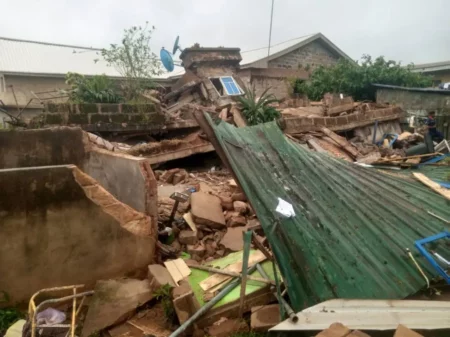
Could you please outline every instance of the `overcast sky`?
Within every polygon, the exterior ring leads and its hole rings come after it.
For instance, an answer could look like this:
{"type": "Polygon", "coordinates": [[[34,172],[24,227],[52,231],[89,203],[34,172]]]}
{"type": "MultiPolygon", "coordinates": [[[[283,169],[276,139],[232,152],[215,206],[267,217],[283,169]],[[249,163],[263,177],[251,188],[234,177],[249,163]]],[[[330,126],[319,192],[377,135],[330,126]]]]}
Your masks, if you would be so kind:
{"type": "MultiPolygon", "coordinates": [[[[176,36],[180,35],[181,47],[188,47],[197,41],[202,46],[216,46],[237,47],[246,50],[267,46],[269,29],[271,0],[38,0],[0,0],[0,36],[82,46],[103,47],[120,40],[124,28],[134,25],[141,25],[148,21],[157,28],[152,43],[152,50],[158,54],[162,45],[171,50],[176,36]]],[[[379,55],[405,63],[420,63],[450,60],[450,0],[275,0],[272,40],[272,44],[317,32],[321,32],[353,59],[359,59],[362,54],[379,55]]]]}

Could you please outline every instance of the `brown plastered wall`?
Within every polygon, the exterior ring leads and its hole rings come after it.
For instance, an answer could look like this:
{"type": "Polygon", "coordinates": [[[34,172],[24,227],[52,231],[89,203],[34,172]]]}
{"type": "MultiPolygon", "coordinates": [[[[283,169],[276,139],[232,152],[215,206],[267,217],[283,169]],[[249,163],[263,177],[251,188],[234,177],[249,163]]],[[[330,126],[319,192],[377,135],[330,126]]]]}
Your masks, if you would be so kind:
{"type": "Polygon", "coordinates": [[[0,291],[5,291],[10,299],[9,305],[23,301],[28,301],[32,294],[42,288],[75,284],[85,284],[92,287],[96,280],[122,276],[135,270],[145,268],[152,262],[157,232],[149,217],[118,201],[104,189],[93,179],[72,165],[65,166],[36,167],[0,170],[0,185],[2,189],[0,196],[0,236],[2,240],[0,247],[0,291]]]}
{"type": "Polygon", "coordinates": [[[155,218],[156,224],[157,208],[157,183],[150,166],[145,158],[140,158],[124,154],[111,152],[106,150],[98,149],[92,149],[80,167],[83,171],[95,179],[107,190],[118,199],[132,207],[138,211],[143,212],[155,218]]]}
{"type": "Polygon", "coordinates": [[[79,166],[83,163],[90,148],[89,141],[86,134],[79,128],[63,127],[57,128],[26,130],[8,130],[0,131],[0,169],[26,167],[72,164],[79,166]]]}

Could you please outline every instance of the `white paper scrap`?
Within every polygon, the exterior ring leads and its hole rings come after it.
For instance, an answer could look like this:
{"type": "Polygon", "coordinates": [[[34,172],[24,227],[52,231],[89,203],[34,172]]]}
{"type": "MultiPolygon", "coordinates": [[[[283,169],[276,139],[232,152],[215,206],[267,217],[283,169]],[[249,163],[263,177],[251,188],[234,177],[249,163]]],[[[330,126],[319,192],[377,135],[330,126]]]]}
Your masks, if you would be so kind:
{"type": "Polygon", "coordinates": [[[291,204],[280,198],[278,198],[278,204],[276,210],[279,213],[287,217],[291,217],[295,216],[295,212],[293,208],[292,204],[291,204]]]}

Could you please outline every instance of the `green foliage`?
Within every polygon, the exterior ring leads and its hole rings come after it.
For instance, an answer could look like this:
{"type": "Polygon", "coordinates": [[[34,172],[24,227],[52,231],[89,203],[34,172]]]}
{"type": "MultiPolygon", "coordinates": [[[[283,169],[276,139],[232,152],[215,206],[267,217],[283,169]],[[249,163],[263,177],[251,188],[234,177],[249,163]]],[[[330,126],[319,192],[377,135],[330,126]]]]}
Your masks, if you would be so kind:
{"type": "Polygon", "coordinates": [[[24,315],[18,310],[14,308],[3,308],[5,309],[0,309],[0,336],[3,336],[8,328],[17,321],[22,318],[24,318],[24,315]]]}
{"type": "Polygon", "coordinates": [[[118,93],[113,81],[109,79],[106,75],[99,75],[88,78],[76,73],[68,73],[66,76],[66,83],[71,86],[71,90],[68,92],[70,101],[74,103],[119,103],[123,101],[123,99],[118,93]]]}
{"type": "Polygon", "coordinates": [[[363,55],[361,64],[354,63],[346,59],[340,59],[336,65],[329,67],[321,66],[314,70],[308,82],[297,80],[293,83],[294,93],[305,94],[312,100],[318,100],[322,99],[323,95],[328,92],[335,93],[342,93],[351,96],[356,100],[375,100],[375,95],[376,89],[371,84],[382,84],[395,85],[409,87],[424,87],[431,86],[432,82],[431,78],[418,73],[412,72],[412,64],[405,67],[401,66],[401,63],[390,60],[388,61],[381,56],[374,60],[368,55],[363,55]]]}
{"type": "Polygon", "coordinates": [[[270,105],[273,103],[278,102],[274,95],[268,93],[269,88],[264,91],[259,98],[256,97],[255,88],[251,88],[246,87],[244,90],[244,95],[236,97],[241,105],[242,112],[247,121],[248,125],[254,125],[258,124],[272,121],[280,116],[280,112],[270,105]]]}
{"type": "Polygon", "coordinates": [[[173,322],[175,320],[176,316],[174,307],[172,302],[171,295],[171,287],[169,284],[165,284],[159,288],[154,292],[154,295],[157,300],[160,300],[163,307],[164,313],[166,317],[169,322],[173,322]]]}
{"type": "Polygon", "coordinates": [[[125,98],[129,101],[138,97],[141,92],[152,87],[151,78],[161,73],[161,68],[159,58],[151,51],[149,43],[155,27],[148,28],[148,21],[145,27],[135,26],[124,30],[124,35],[120,44],[111,44],[109,49],[102,49],[101,54],[107,63],[118,71],[124,79],[122,85],[125,98]]]}

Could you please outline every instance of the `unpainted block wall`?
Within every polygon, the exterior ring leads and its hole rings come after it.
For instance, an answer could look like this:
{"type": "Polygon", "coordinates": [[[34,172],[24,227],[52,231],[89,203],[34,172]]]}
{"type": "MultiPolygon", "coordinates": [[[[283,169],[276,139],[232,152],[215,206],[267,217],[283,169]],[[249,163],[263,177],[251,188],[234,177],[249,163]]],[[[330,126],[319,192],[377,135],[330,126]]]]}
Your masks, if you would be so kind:
{"type": "Polygon", "coordinates": [[[2,189],[0,196],[0,236],[2,240],[0,247],[0,291],[4,291],[11,297],[8,305],[28,300],[33,293],[43,288],[75,284],[85,284],[91,287],[96,280],[122,276],[137,269],[146,268],[152,261],[155,245],[156,232],[150,225],[150,219],[126,206],[119,203],[101,188],[91,185],[97,183],[91,178],[84,179],[82,185],[88,187],[89,198],[76,178],[74,166],[54,166],[0,170],[0,185],[2,189]],[[113,211],[121,213],[114,216],[113,211]]]}
{"type": "Polygon", "coordinates": [[[280,57],[270,61],[269,64],[269,68],[287,68],[298,69],[299,67],[306,68],[308,65],[311,70],[321,65],[328,66],[337,63],[339,57],[333,54],[327,49],[319,42],[314,41],[300,48],[280,57]]]}
{"type": "Polygon", "coordinates": [[[440,93],[394,89],[393,89],[377,89],[376,99],[377,103],[385,103],[394,104],[403,108],[409,116],[426,117],[430,112],[434,111],[436,114],[436,123],[437,127],[444,135],[446,139],[450,139],[450,90],[447,94],[446,90],[440,93]]]}

